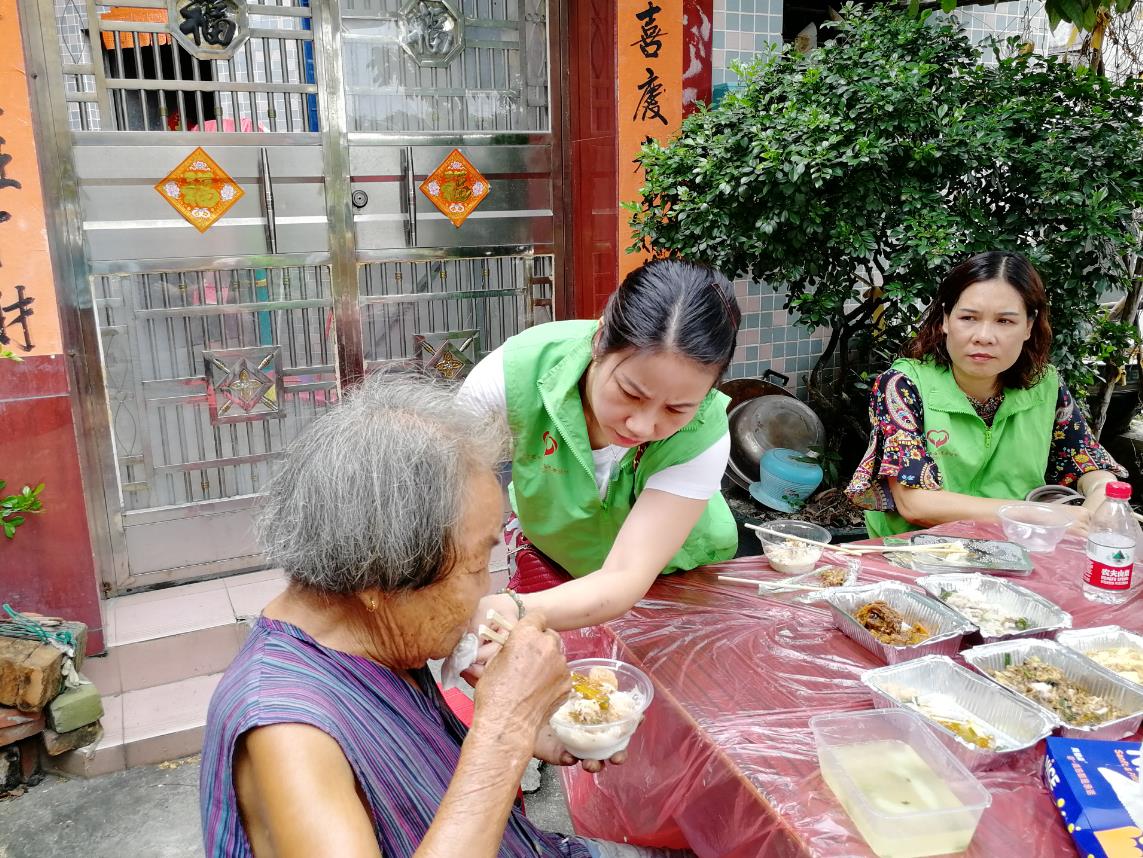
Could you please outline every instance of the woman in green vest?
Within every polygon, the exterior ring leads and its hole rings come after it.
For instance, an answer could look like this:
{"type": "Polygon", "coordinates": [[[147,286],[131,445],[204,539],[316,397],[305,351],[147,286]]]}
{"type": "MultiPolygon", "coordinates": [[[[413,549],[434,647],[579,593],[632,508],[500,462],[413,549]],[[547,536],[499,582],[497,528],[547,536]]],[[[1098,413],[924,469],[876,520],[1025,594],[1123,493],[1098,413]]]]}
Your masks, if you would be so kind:
{"type": "Polygon", "coordinates": [[[507,616],[542,610],[551,629],[568,630],[596,624],[622,615],[642,598],[658,575],[733,557],[737,546],[736,526],[719,489],[730,451],[725,395],[713,389],[733,356],[740,314],[731,283],[714,269],[678,260],[657,260],[632,271],[608,301],[601,320],[551,322],[513,336],[473,368],[460,391],[461,398],[479,412],[506,416],[513,439],[512,480],[509,492],[513,515],[506,532],[513,572],[509,591],[487,597],[478,608],[477,622],[492,608],[507,616]]]}
{"type": "Polygon", "coordinates": [[[876,379],[871,395],[871,434],[869,448],[845,493],[864,510],[870,536],[881,537],[960,519],[994,520],[1000,507],[1047,483],[1076,487],[1087,499],[1082,507],[1072,509],[1078,526],[1085,526],[1092,505],[1103,500],[1102,484],[1127,475],[1091,435],[1078,405],[1048,360],[1051,338],[1047,297],[1038,273],[1023,256],[1009,252],[987,252],[972,257],[949,271],[922,320],[917,336],[904,348],[902,357],[876,379]]]}

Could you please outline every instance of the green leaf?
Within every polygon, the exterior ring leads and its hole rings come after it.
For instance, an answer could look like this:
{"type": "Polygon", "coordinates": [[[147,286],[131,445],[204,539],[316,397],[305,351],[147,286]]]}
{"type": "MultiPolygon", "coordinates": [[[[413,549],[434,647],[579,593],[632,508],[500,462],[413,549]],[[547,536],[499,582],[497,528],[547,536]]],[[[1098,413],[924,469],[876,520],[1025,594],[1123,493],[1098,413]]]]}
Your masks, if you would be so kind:
{"type": "Polygon", "coordinates": [[[946,13],[950,13],[957,8],[957,0],[941,0],[941,5],[942,11],[946,13]]]}

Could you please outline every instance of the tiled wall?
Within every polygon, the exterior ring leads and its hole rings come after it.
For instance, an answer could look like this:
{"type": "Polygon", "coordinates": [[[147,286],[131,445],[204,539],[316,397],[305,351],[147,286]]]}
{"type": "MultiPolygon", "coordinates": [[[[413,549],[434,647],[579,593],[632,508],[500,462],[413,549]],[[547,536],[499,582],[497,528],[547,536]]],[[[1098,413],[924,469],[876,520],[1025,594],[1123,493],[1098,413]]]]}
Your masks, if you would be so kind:
{"type": "Polygon", "coordinates": [[[784,294],[776,292],[766,284],[752,280],[740,279],[735,281],[735,290],[743,316],[734,361],[727,373],[730,378],[762,377],[768,368],[789,377],[789,389],[803,395],[806,377],[824,348],[829,335],[828,330],[820,328],[812,332],[797,323],[797,314],[783,309],[784,294]]]}
{"type": "MultiPolygon", "coordinates": [[[[789,388],[803,393],[805,377],[824,348],[828,333],[822,330],[811,332],[796,324],[796,315],[783,310],[784,297],[765,284],[745,279],[734,281],[743,317],[735,359],[728,372],[729,378],[761,377],[769,368],[790,377],[789,388]]],[[[715,0],[712,63],[712,81],[714,85],[733,83],[738,77],[728,68],[734,60],[749,62],[757,53],[767,50],[769,45],[781,43],[783,0],[715,0]]]]}
{"type": "Polygon", "coordinates": [[[767,44],[781,42],[783,0],[714,0],[714,24],[712,62],[712,81],[715,86],[725,83],[733,83],[737,78],[728,68],[735,59],[747,62],[756,54],[766,49],[767,44]]]}

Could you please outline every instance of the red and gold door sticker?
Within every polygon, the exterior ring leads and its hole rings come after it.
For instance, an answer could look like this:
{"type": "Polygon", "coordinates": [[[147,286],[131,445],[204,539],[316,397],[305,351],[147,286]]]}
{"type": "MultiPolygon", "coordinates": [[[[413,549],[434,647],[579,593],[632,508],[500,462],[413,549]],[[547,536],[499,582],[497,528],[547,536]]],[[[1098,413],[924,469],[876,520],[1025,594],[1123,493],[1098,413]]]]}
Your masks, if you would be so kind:
{"type": "Polygon", "coordinates": [[[490,192],[489,182],[468,160],[459,150],[454,149],[420,186],[421,190],[446,217],[458,228],[490,192]]]}
{"type": "Polygon", "coordinates": [[[155,185],[155,189],[190,223],[201,233],[206,231],[234,205],[244,194],[238,183],[225,173],[200,146],[195,150],[165,178],[155,185]]]}

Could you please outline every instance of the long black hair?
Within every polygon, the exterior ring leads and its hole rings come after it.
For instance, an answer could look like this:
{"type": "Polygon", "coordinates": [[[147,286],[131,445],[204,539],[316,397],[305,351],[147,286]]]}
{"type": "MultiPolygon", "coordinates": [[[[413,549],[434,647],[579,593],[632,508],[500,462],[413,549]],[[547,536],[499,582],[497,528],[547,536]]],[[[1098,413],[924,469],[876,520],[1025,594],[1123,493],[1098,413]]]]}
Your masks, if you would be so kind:
{"type": "Polygon", "coordinates": [[[606,303],[596,344],[596,355],[602,356],[629,348],[653,352],[674,352],[689,358],[704,366],[716,367],[720,377],[733,357],[741,315],[732,286],[725,276],[708,266],[676,259],[653,260],[630,272],[606,303]]]}

